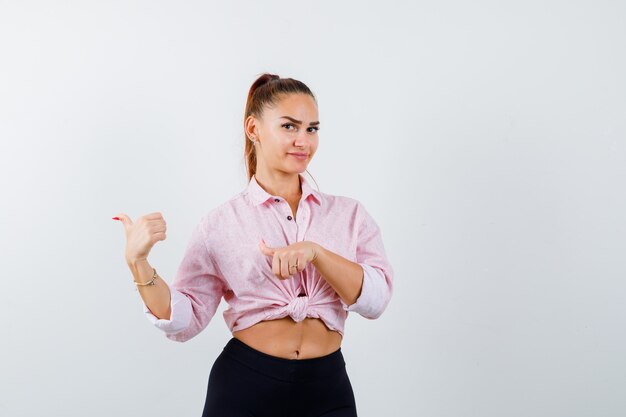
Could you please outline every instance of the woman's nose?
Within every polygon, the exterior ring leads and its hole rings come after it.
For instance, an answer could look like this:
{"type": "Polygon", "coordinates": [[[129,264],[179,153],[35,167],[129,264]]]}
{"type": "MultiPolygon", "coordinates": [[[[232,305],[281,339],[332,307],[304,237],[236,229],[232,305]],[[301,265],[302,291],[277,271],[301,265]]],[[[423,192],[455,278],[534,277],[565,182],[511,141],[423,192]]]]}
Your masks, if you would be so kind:
{"type": "Polygon", "coordinates": [[[306,132],[297,135],[295,143],[299,146],[304,146],[308,144],[311,139],[306,132]]]}

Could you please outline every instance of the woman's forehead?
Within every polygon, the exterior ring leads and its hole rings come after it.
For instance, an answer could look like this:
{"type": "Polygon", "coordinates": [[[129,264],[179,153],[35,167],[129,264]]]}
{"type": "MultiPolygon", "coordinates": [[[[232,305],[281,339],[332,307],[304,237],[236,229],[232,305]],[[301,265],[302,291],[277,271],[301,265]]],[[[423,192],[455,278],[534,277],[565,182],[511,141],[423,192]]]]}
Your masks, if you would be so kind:
{"type": "Polygon", "coordinates": [[[317,106],[313,98],[306,94],[291,94],[281,98],[272,106],[268,107],[268,112],[272,114],[273,118],[278,118],[286,115],[298,119],[304,118],[307,122],[310,120],[317,120],[318,111],[317,106]]]}

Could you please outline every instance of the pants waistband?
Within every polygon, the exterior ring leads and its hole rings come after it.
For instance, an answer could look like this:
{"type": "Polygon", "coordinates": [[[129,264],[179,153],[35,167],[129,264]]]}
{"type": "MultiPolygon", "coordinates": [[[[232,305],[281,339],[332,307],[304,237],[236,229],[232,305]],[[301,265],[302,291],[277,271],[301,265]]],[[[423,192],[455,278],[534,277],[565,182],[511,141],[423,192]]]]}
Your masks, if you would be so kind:
{"type": "Polygon", "coordinates": [[[270,355],[255,349],[236,338],[232,337],[224,347],[223,352],[230,357],[251,368],[266,375],[279,379],[287,381],[302,380],[313,380],[329,376],[344,370],[345,366],[345,361],[340,347],[334,352],[320,357],[301,359],[288,359],[270,355]]]}

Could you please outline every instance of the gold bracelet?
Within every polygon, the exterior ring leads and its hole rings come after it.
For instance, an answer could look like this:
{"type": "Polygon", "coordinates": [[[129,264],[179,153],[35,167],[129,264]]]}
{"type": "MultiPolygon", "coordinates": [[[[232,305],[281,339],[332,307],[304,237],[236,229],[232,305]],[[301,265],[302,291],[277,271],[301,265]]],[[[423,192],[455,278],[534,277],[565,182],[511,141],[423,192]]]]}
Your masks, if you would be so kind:
{"type": "MultiPolygon", "coordinates": [[[[151,280],[145,283],[141,283],[136,281],[132,281],[135,282],[136,286],[140,286],[155,285],[155,282],[154,282],[157,277],[157,273],[155,268],[153,266],[153,276],[151,280]]],[[[135,289],[137,289],[136,287],[135,289]]]]}

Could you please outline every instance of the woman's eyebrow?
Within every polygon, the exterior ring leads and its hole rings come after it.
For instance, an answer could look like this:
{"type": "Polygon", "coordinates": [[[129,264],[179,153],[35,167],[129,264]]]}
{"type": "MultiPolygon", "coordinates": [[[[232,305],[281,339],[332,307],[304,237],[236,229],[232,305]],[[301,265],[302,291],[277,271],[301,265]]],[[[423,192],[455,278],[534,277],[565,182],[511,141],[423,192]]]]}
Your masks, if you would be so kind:
{"type": "MultiPolygon", "coordinates": [[[[302,121],[300,121],[291,117],[287,116],[281,116],[281,118],[285,118],[295,123],[296,124],[302,124],[302,121]]],[[[319,125],[320,123],[319,121],[315,121],[309,123],[310,126],[319,125]]]]}

